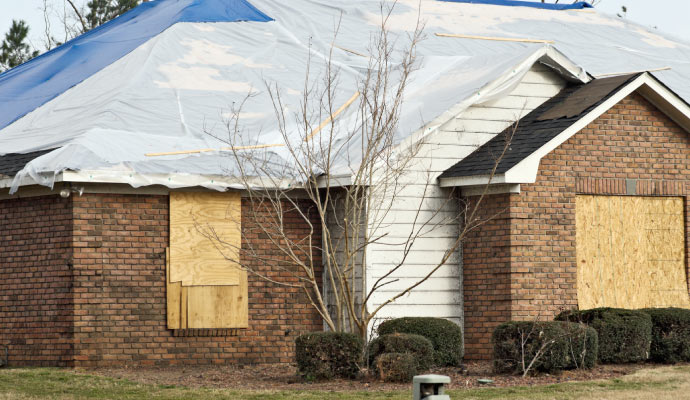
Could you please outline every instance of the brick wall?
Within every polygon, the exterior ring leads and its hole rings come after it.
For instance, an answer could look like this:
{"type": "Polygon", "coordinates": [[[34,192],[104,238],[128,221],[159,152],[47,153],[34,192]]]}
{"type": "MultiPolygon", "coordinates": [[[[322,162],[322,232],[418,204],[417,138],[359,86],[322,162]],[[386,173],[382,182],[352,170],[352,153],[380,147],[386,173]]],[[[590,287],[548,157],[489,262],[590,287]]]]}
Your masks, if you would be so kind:
{"type": "Polygon", "coordinates": [[[5,358],[4,346],[8,348],[9,364],[16,366],[73,366],[72,329],[72,264],[71,237],[72,225],[71,200],[53,196],[38,198],[15,199],[0,201],[0,360],[5,358]]]}
{"type": "MultiPolygon", "coordinates": [[[[168,330],[166,325],[165,250],[168,244],[168,196],[97,194],[85,194],[65,199],[56,196],[0,201],[0,345],[9,347],[11,365],[80,366],[196,364],[219,363],[286,363],[294,360],[294,338],[301,333],[322,329],[321,318],[311,307],[305,294],[299,289],[276,285],[249,274],[249,329],[176,331],[168,330]]],[[[279,259],[283,256],[266,239],[252,228],[255,218],[270,218],[270,210],[250,207],[249,201],[243,200],[243,227],[247,233],[243,247],[251,245],[263,256],[279,259]]],[[[295,211],[286,213],[284,221],[291,226],[287,233],[294,238],[303,238],[310,230],[295,211]]],[[[243,257],[243,262],[275,281],[291,280],[284,272],[243,257]]],[[[321,240],[318,234],[313,237],[318,246],[321,240]]],[[[312,212],[312,224],[319,221],[312,212]]],[[[320,256],[313,260],[320,266],[320,256]]]]}
{"type": "MultiPolygon", "coordinates": [[[[504,321],[510,319],[510,220],[509,216],[510,194],[491,195],[489,202],[486,197],[477,210],[476,218],[483,220],[490,218],[490,220],[478,228],[469,232],[463,244],[463,279],[465,347],[469,357],[490,358],[490,340],[495,321],[504,321]]],[[[477,198],[472,198],[467,206],[470,210],[476,207],[477,198]]]]}
{"type": "MultiPolygon", "coordinates": [[[[535,184],[522,185],[520,194],[491,196],[489,202],[504,205],[509,195],[509,222],[503,223],[510,226],[509,252],[510,266],[510,315],[512,319],[550,318],[561,309],[577,307],[575,236],[575,200],[578,193],[620,195],[628,194],[627,182],[634,182],[636,195],[677,195],[686,197],[686,235],[690,235],[690,135],[684,131],[639,95],[632,94],[542,159],[535,184]]],[[[482,330],[467,330],[467,358],[487,358],[491,351],[487,336],[494,326],[505,320],[505,302],[498,302],[482,307],[479,315],[474,308],[478,302],[466,294],[479,293],[479,288],[503,284],[504,280],[498,276],[504,269],[504,262],[494,263],[493,276],[487,275],[488,282],[472,280],[477,270],[481,270],[483,258],[464,258],[466,327],[481,323],[482,330]]],[[[504,251],[506,243],[497,238],[489,241],[478,236],[465,242],[465,251],[484,252],[484,257],[491,259],[493,253],[504,251]],[[472,250],[480,242],[483,247],[472,250]]]]}
{"type": "MultiPolygon", "coordinates": [[[[74,198],[75,318],[75,365],[82,366],[212,363],[283,363],[292,361],[296,334],[321,329],[321,320],[298,289],[275,285],[253,275],[249,274],[249,329],[231,330],[232,336],[215,336],[219,332],[193,332],[197,336],[181,336],[166,328],[165,263],[165,249],[168,244],[168,196],[107,195],[90,194],[74,198]]],[[[266,256],[280,257],[276,249],[251,229],[254,218],[267,217],[268,210],[251,212],[248,201],[243,200],[243,228],[248,232],[247,239],[266,256]]],[[[297,225],[288,232],[292,235],[305,235],[305,223],[292,213],[285,216],[286,222],[297,225]]],[[[284,280],[280,272],[251,260],[242,260],[271,278],[284,280]]]]}

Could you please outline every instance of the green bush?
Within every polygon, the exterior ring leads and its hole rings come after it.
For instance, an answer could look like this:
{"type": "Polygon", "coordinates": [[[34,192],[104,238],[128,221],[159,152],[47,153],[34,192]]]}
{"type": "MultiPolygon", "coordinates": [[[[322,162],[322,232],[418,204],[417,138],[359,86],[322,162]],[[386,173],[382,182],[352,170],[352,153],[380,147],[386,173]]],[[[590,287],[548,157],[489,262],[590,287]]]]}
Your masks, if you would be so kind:
{"type": "Polygon", "coordinates": [[[380,355],[390,353],[408,353],[413,355],[417,365],[417,371],[427,371],[433,364],[434,349],[431,342],[423,336],[411,334],[394,333],[380,336],[372,340],[369,345],[368,350],[369,364],[376,368],[377,364],[375,361],[380,355]]]}
{"type": "Polygon", "coordinates": [[[385,353],[377,356],[375,363],[375,368],[380,379],[386,382],[397,382],[404,383],[411,382],[412,378],[420,372],[415,356],[411,353],[385,353]]]}
{"type": "Polygon", "coordinates": [[[464,353],[462,330],[459,326],[448,320],[439,318],[421,317],[408,317],[389,320],[380,324],[377,331],[379,335],[384,335],[394,333],[404,333],[421,335],[428,339],[432,343],[434,350],[434,364],[437,366],[461,366],[464,353]]]}
{"type": "Polygon", "coordinates": [[[317,380],[330,379],[337,377],[353,379],[357,377],[360,371],[359,364],[363,346],[361,338],[353,334],[337,332],[314,332],[298,336],[296,340],[296,359],[299,372],[306,380],[317,380]]]}
{"type": "Polygon", "coordinates": [[[576,311],[565,311],[557,316],[556,320],[576,322],[582,322],[592,327],[597,331],[599,340],[599,362],[611,364],[637,362],[647,360],[650,354],[652,323],[649,315],[639,310],[630,310],[610,308],[599,308],[590,310],[576,311]]]}
{"type": "Polygon", "coordinates": [[[650,352],[650,359],[656,362],[669,363],[685,362],[690,361],[690,310],[677,308],[642,309],[642,311],[650,315],[652,323],[652,338],[650,352]]]}
{"type": "Polygon", "coordinates": [[[531,371],[554,372],[566,369],[583,368],[591,368],[596,364],[598,347],[597,334],[595,330],[582,324],[556,321],[536,322],[521,322],[511,321],[500,325],[493,331],[492,340],[494,351],[494,369],[500,373],[523,373],[523,359],[525,370],[534,359],[531,371]],[[524,344],[524,358],[523,355],[523,342],[524,344]],[[541,349],[541,354],[537,356],[541,349]]]}

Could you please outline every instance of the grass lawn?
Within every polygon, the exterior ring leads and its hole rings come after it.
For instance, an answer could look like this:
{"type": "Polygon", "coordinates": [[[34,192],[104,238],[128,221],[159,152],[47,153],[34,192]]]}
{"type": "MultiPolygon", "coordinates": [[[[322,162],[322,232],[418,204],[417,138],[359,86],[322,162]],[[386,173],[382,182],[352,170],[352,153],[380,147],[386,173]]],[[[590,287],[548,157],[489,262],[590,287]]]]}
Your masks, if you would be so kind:
{"type": "MultiPolygon", "coordinates": [[[[150,385],[137,383],[122,379],[105,378],[56,369],[0,369],[0,400],[11,399],[212,399],[263,399],[298,400],[336,399],[340,400],[379,399],[411,399],[411,391],[377,392],[271,391],[250,391],[215,389],[196,389],[177,386],[150,385]]],[[[690,366],[645,369],[619,379],[529,387],[491,388],[450,391],[451,398],[456,399],[659,399],[690,399],[690,366]]]]}

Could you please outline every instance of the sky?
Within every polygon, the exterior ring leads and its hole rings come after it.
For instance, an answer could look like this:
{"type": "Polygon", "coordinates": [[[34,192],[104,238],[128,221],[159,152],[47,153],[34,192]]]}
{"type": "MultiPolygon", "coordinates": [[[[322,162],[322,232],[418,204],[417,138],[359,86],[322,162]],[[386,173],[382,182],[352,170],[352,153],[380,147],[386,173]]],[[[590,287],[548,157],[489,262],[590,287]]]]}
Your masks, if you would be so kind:
{"type": "MultiPolygon", "coordinates": [[[[615,14],[621,11],[621,6],[626,5],[628,9],[627,19],[649,27],[656,27],[660,32],[672,35],[690,42],[690,25],[687,21],[690,11],[690,0],[601,0],[596,3],[596,8],[604,13],[615,14]]],[[[4,38],[4,34],[8,31],[13,19],[23,19],[27,21],[30,27],[30,41],[33,46],[41,51],[45,50],[45,26],[42,9],[42,4],[46,1],[52,8],[53,22],[50,27],[53,35],[60,39],[64,31],[59,28],[57,14],[65,2],[61,0],[0,0],[0,38],[4,38]]],[[[74,0],[78,6],[86,4],[88,0],[74,0]]],[[[569,3],[569,0],[561,0],[561,3],[569,3]]]]}

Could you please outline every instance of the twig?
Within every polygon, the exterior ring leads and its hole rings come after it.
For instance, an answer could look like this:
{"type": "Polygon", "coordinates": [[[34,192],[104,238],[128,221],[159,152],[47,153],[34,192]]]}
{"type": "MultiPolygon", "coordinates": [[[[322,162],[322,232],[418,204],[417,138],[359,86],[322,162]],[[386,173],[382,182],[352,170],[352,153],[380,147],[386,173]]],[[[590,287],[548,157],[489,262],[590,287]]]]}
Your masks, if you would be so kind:
{"type": "Polygon", "coordinates": [[[66,0],[72,8],[75,13],[77,16],[82,26],[83,32],[87,32],[88,30],[87,26],[81,14],[78,9],[75,5],[72,0],[66,0]]]}

